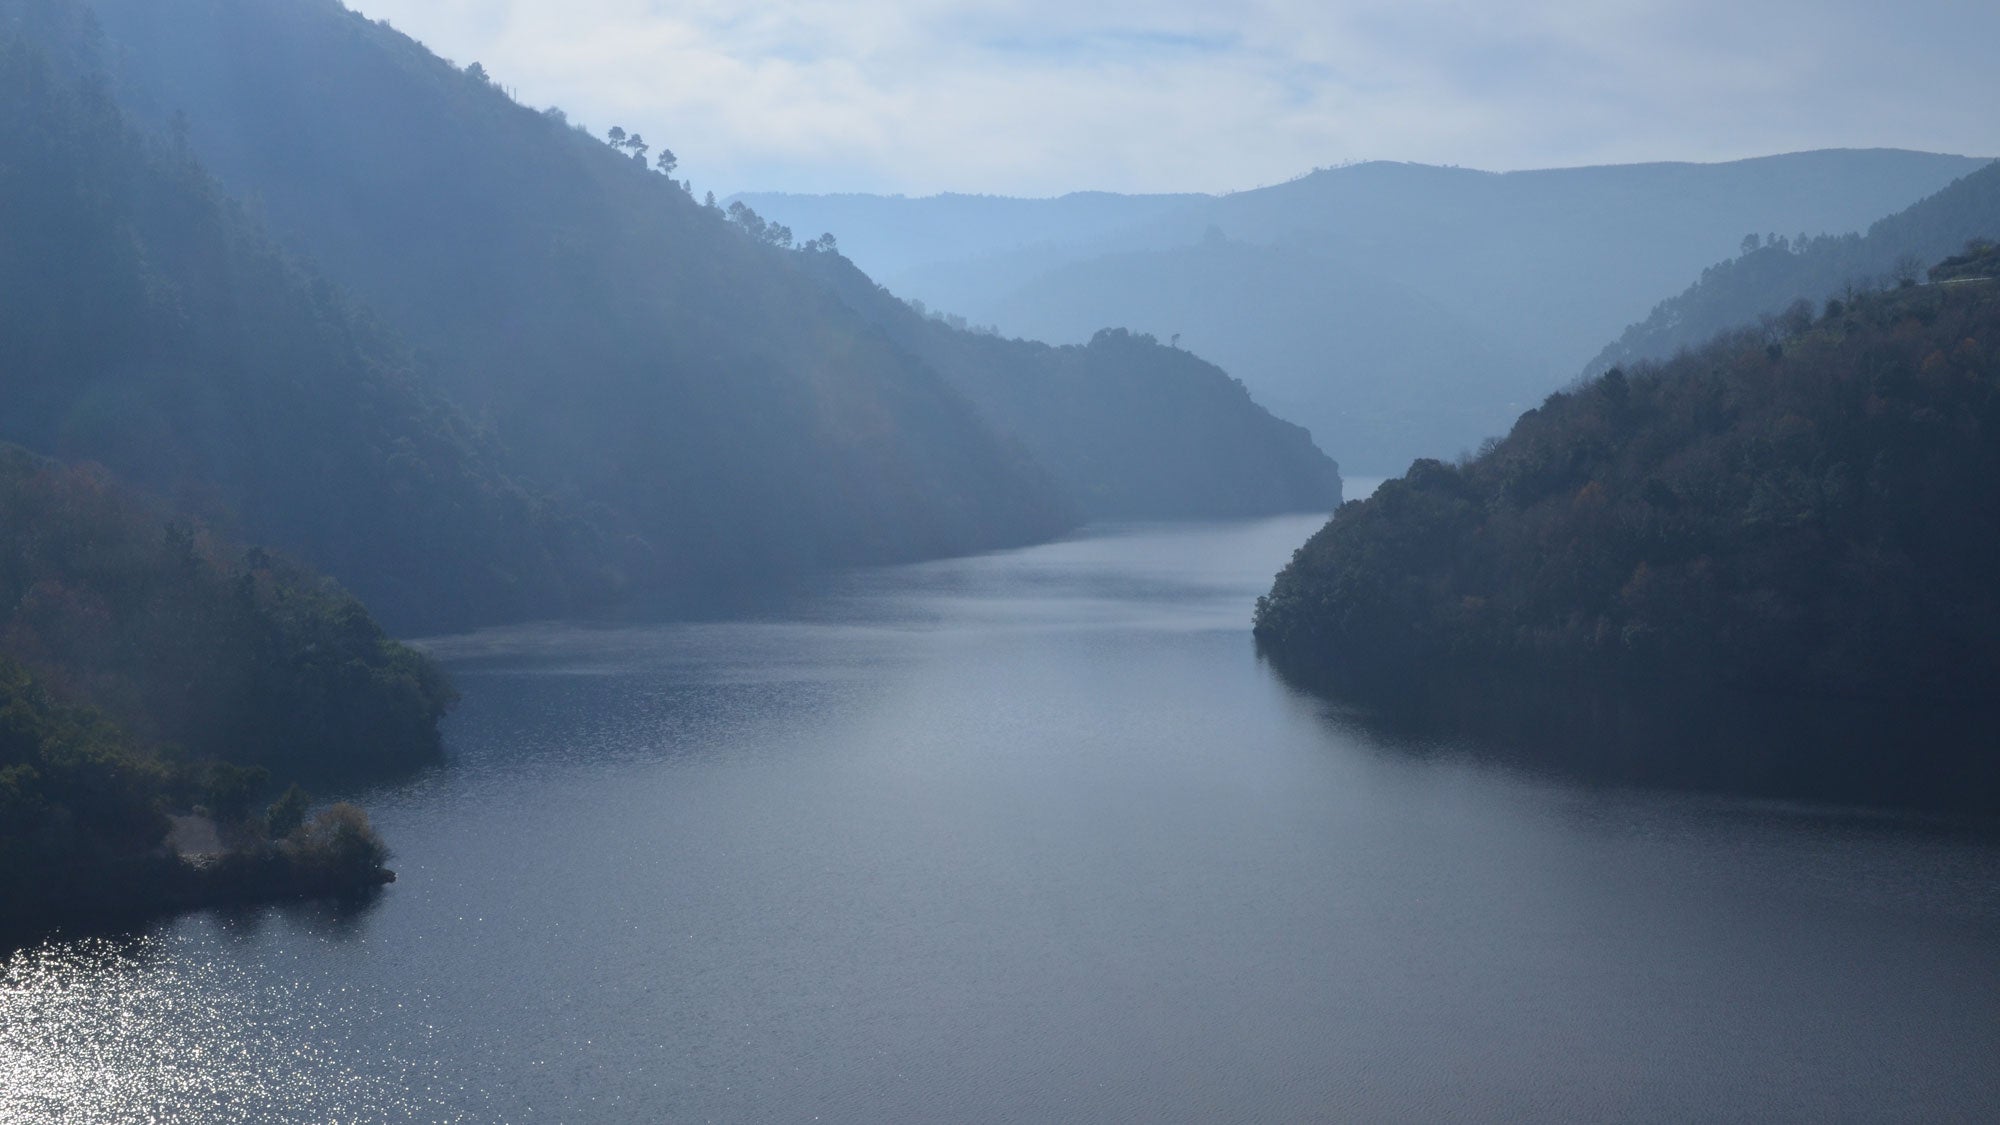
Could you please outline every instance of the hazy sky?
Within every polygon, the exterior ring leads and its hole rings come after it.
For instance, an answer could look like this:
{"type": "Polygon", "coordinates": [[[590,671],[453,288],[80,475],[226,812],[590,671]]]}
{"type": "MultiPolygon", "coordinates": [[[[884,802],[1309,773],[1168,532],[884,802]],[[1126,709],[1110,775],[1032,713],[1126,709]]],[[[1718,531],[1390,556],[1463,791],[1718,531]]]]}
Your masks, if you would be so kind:
{"type": "Polygon", "coordinates": [[[1054,194],[1076,189],[1220,191],[1281,181],[1315,167],[1359,159],[1396,159],[1500,169],[1659,159],[1715,160],[1816,147],[1893,146],[1985,155],[1999,153],[2000,3],[1984,0],[1028,0],[347,0],[461,63],[477,60],[529,105],[559,105],[598,131],[616,123],[674,148],[698,192],[759,189],[1054,194]]]}

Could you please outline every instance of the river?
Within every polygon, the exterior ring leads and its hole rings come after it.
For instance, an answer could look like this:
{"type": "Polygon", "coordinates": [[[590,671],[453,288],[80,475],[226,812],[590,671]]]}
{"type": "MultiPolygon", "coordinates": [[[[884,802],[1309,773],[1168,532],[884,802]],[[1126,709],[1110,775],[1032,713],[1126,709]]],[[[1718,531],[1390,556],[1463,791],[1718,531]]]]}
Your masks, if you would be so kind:
{"type": "Polygon", "coordinates": [[[9,955],[0,982],[0,1121],[1664,1121],[1993,1120],[2000,1115],[2000,843],[1946,822],[1730,796],[1605,786],[1510,768],[1471,748],[1385,741],[1339,708],[1291,690],[1258,661],[1248,633],[1249,604],[1318,520],[1293,518],[1239,524],[1116,528],[1029,550],[854,575],[760,618],[652,626],[542,625],[434,640],[466,696],[448,727],[449,761],[407,782],[358,794],[395,850],[400,880],[373,903],[191,915],[127,935],[52,942],[9,955]]]}

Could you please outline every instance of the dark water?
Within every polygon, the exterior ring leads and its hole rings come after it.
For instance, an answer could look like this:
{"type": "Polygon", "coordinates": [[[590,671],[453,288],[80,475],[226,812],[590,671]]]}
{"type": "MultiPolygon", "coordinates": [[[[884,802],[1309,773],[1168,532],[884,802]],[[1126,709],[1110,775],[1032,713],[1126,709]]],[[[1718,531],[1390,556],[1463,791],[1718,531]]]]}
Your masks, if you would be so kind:
{"type": "Polygon", "coordinates": [[[535,628],[442,641],[465,691],[447,768],[365,798],[397,851],[401,881],[371,906],[193,916],[129,938],[58,943],[12,956],[0,981],[0,1121],[1546,1121],[2000,1120],[2000,846],[1952,826],[1763,801],[1598,788],[1509,770],[1476,753],[1389,744],[1282,683],[1256,660],[1246,628],[1249,603],[1314,520],[1127,532],[1013,554],[869,575],[776,620],[634,629],[535,628]]]}

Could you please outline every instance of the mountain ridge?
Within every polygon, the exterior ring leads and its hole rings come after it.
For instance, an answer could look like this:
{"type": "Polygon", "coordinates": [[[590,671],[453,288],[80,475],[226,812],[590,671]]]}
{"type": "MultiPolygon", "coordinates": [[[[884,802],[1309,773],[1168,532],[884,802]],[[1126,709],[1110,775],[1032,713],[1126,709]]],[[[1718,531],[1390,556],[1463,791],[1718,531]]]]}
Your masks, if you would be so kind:
{"type": "Polygon", "coordinates": [[[1589,376],[1618,365],[1666,358],[1717,333],[1778,314],[1798,300],[1813,303],[1898,281],[1899,268],[1913,280],[1921,263],[1951,253],[1967,241],[2000,233],[2000,163],[1989,163],[1906,208],[1876,221],[1863,233],[1795,241],[1785,239],[1747,249],[1737,257],[1711,265],[1691,287],[1661,303],[1602,350],[1584,370],[1589,376]]]}
{"type": "MultiPolygon", "coordinates": [[[[1554,390],[1657,301],[1736,247],[1746,232],[1840,231],[1865,226],[1982,164],[1976,159],[1898,150],[1821,150],[1710,164],[1675,162],[1496,172],[1385,161],[1324,170],[1271,187],[1192,201],[1068,247],[1029,239],[983,257],[871,270],[892,290],[1010,334],[1075,343],[1107,324],[1167,338],[1174,336],[1244,380],[1260,399],[1279,404],[1352,472],[1377,475],[1401,469],[1414,456],[1449,454],[1501,432],[1521,407],[1554,390]],[[1279,305],[1311,298],[1310,286],[1375,282],[1411,296],[1351,316],[1338,300],[1325,301],[1320,315],[1281,326],[1246,326],[1197,306],[1192,315],[1131,297],[1149,289],[1186,296],[1202,274],[1199,259],[1211,236],[1274,254],[1273,282],[1238,288],[1248,305],[1279,305]],[[1349,340],[1371,355],[1391,355],[1401,341],[1439,344],[1437,359],[1394,364],[1348,363],[1349,340]],[[1399,405],[1397,384],[1454,387],[1448,415],[1399,405]],[[1431,304],[1454,310],[1448,345],[1430,318],[1431,304]],[[1094,293],[1080,294],[1062,281],[1080,270],[1095,276],[1094,293]],[[1275,257],[1314,257],[1313,269],[1278,268],[1275,257]],[[1143,252],[1155,257],[1120,270],[1113,258],[1143,252]],[[1451,355],[1491,357],[1472,371],[1451,355]]],[[[745,195],[779,222],[840,235],[866,270],[863,233],[825,224],[817,213],[745,195]]]]}

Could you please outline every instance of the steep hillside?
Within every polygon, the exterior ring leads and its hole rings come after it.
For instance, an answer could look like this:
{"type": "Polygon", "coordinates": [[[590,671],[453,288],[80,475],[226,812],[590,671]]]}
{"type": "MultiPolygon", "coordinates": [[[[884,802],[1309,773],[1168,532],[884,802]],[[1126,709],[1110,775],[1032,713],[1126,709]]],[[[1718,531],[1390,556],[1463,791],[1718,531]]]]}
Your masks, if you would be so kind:
{"type": "Polygon", "coordinates": [[[1679,295],[1659,304],[1645,320],[1633,325],[1594,359],[1587,372],[1595,375],[1620,364],[1666,359],[1723,331],[1752,324],[1801,300],[1817,304],[1833,297],[1919,277],[1923,262],[1933,261],[1974,239],[2000,236],[2000,164],[1989,164],[1901,211],[1875,222],[1865,234],[1767,242],[1705,269],[1698,282],[1679,295]]]}
{"type": "MultiPolygon", "coordinates": [[[[879,269],[864,249],[886,238],[864,222],[894,223],[942,202],[914,200],[876,210],[848,209],[856,226],[827,228],[894,291],[1012,334],[1072,343],[1109,324],[1172,338],[1242,378],[1259,399],[1303,426],[1353,473],[1397,472],[1415,456],[1451,455],[1498,431],[1520,409],[1560,385],[1621,329],[1754,232],[1846,232],[1904,207],[1982,165],[1977,159],[1893,151],[1807,152],[1717,165],[1661,164],[1505,173],[1378,162],[1321,171],[1287,184],[1187,203],[1147,221],[1107,208],[1109,223],[1098,235],[963,258],[943,249],[929,262],[894,271],[879,269]],[[1220,270],[1229,280],[1224,303],[1209,300],[1220,270]],[[1215,244],[1234,246],[1218,264],[1215,244]]],[[[761,205],[778,221],[793,223],[792,204],[774,198],[761,205]]],[[[957,209],[967,225],[983,221],[981,208],[957,209]]]]}
{"type": "Polygon", "coordinates": [[[1274,418],[1253,401],[1241,383],[1189,353],[1122,330],[1100,331],[1088,344],[1057,347],[966,331],[920,314],[877,285],[837,252],[806,251],[800,260],[891,339],[942,372],[1000,429],[1020,441],[1091,517],[1210,518],[1333,508],[1340,502],[1339,471],[1300,428],[1274,418]]]}
{"type": "Polygon", "coordinates": [[[618,580],[595,531],[509,479],[489,438],[415,381],[403,351],[329,285],[293,262],[222,196],[187,151],[140,137],[88,76],[89,40],[44,36],[63,50],[52,56],[11,33],[20,23],[0,20],[0,228],[0,379],[9,406],[0,415],[0,437],[66,458],[95,460],[186,507],[312,559],[372,601],[398,627],[434,627],[496,617],[560,611],[608,596],[618,580]]]}
{"type": "Polygon", "coordinates": [[[835,565],[933,556],[1030,541],[1068,527],[1070,515],[1044,473],[987,429],[964,399],[791,266],[784,252],[749,239],[642,159],[514,102],[479,71],[454,67],[403,36],[327,0],[104,0],[96,5],[116,58],[115,85],[125,102],[166,129],[179,128],[230,190],[258,200],[275,232],[358,294],[422,349],[447,394],[491,426],[526,476],[628,520],[654,562],[643,583],[654,592],[754,587],[777,575],[835,565]]]}
{"type": "Polygon", "coordinates": [[[431,760],[439,751],[438,721],[453,698],[441,672],[427,658],[387,638],[362,605],[336,585],[281,555],[235,544],[132,494],[97,467],[72,468],[0,444],[0,653],[27,665],[63,699],[101,708],[145,745],[173,748],[190,759],[262,766],[290,774],[352,774],[405,768],[431,760]]]}
{"type": "MultiPolygon", "coordinates": [[[[1377,683],[1413,682],[1458,671],[1608,674],[1628,682],[1897,699],[1989,700],[2000,677],[2000,367],[2000,283],[1980,281],[1871,294],[1795,323],[1789,338],[1737,333],[1665,365],[1614,371],[1525,415],[1497,447],[1460,466],[1425,460],[1363,502],[1348,505],[1300,550],[1257,608],[1256,632],[1265,649],[1287,663],[1377,683]]],[[[1982,263],[1966,260],[1953,268],[1974,277],[1982,263]]]]}
{"type": "Polygon", "coordinates": [[[246,825],[269,791],[294,779],[351,778],[408,770],[436,759],[440,744],[438,722],[455,696],[430,659],[389,639],[358,603],[332,583],[281,557],[229,543],[200,526],[168,517],[94,468],[70,468],[0,445],[0,902],[0,940],[24,929],[77,917],[354,888],[377,881],[381,855],[358,810],[320,821],[321,836],[278,844],[303,825],[304,800],[292,798],[294,821],[246,825]],[[240,844],[230,863],[197,872],[160,851],[169,814],[198,806],[229,828],[240,844]]]}

